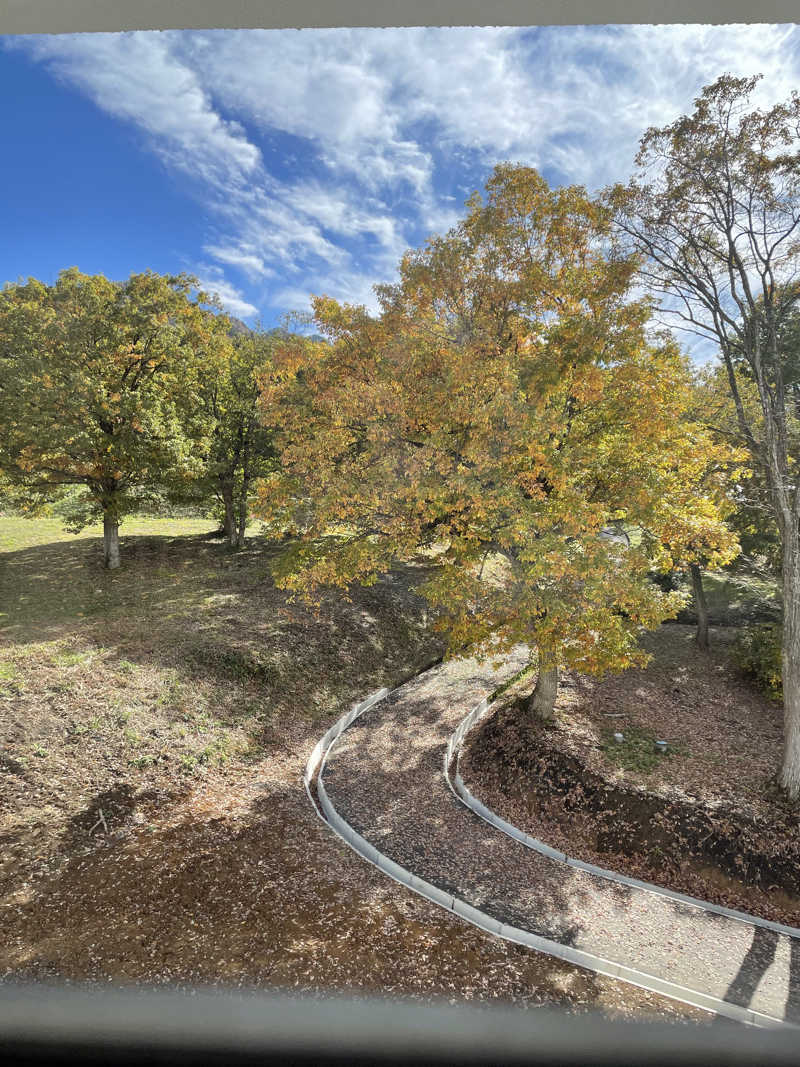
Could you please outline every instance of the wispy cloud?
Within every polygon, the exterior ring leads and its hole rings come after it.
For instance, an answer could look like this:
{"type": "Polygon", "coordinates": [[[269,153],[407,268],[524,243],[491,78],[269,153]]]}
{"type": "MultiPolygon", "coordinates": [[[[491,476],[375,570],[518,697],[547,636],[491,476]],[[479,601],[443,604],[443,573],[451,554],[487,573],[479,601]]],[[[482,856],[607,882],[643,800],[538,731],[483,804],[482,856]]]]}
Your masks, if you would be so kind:
{"type": "Polygon", "coordinates": [[[177,57],[168,34],[154,33],[90,34],[32,37],[24,40],[33,57],[45,62],[57,76],[83,90],[101,109],[136,126],[147,135],[149,145],[167,165],[215,185],[239,186],[260,167],[261,155],[238,122],[222,119],[196,72],[177,57]]]}
{"type": "Polygon", "coordinates": [[[236,316],[246,318],[258,314],[258,308],[244,298],[242,294],[237,288],[224,278],[217,267],[205,265],[201,265],[196,274],[199,285],[199,289],[211,295],[218,297],[224,308],[236,316]]]}
{"type": "Polygon", "coordinates": [[[207,244],[203,249],[218,262],[234,266],[246,274],[252,281],[273,275],[274,271],[266,265],[261,255],[257,254],[252,246],[222,246],[207,244]]]}
{"type": "Polygon", "coordinates": [[[700,88],[725,72],[766,74],[758,95],[765,104],[788,97],[800,74],[800,29],[795,26],[744,26],[618,26],[592,27],[178,32],[19,38],[16,42],[63,80],[88,95],[99,108],[135,126],[147,147],[171,169],[192,178],[188,185],[212,212],[204,250],[215,261],[218,290],[234,314],[253,314],[256,297],[274,308],[322,289],[332,295],[371,302],[370,284],[390,279],[403,248],[454,223],[464,198],[498,160],[509,159],[535,165],[555,181],[581,183],[592,189],[629,174],[639,137],[647,126],[665,124],[689,109],[700,88]],[[235,272],[243,285],[257,286],[247,298],[222,272],[235,272]],[[281,146],[288,140],[298,146],[300,164],[281,146]]]}

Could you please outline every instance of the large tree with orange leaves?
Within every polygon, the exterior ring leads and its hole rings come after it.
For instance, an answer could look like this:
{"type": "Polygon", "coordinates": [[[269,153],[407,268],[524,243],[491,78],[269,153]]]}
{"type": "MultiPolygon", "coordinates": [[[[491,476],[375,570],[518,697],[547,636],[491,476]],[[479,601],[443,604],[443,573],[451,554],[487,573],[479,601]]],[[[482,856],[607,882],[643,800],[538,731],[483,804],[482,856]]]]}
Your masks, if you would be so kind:
{"type": "Polygon", "coordinates": [[[645,338],[647,309],[628,297],[633,263],[607,254],[608,217],[579,187],[551,190],[536,171],[522,166],[502,165],[492,175],[485,198],[474,194],[458,227],[402,258],[397,285],[378,287],[379,315],[322,297],[314,301],[315,322],[325,341],[286,344],[262,395],[272,423],[279,422],[282,466],[261,488],[260,513],[275,522],[290,523],[298,535],[276,566],[282,585],[306,596],[322,585],[372,581],[395,561],[428,547],[439,565],[422,590],[437,608],[452,651],[500,653],[521,642],[535,649],[540,671],[532,709],[550,716],[562,666],[600,674],[644,661],[636,639],[641,627],[654,627],[676,610],[676,600],[649,580],[648,571],[699,554],[722,561],[735,552],[735,539],[722,523],[719,494],[699,485],[715,448],[721,465],[728,458],[699,425],[690,422],[691,378],[686,361],[670,340],[645,338]],[[641,531],[641,541],[626,549],[601,533],[615,523],[629,523],[641,531]]]}
{"type": "Polygon", "coordinates": [[[201,306],[202,294],[192,300],[193,279],[187,276],[163,276],[150,272],[133,275],[125,282],[113,282],[101,275],[86,275],[74,268],[63,271],[51,287],[34,279],[0,289],[0,400],[4,409],[0,431],[0,466],[9,484],[9,492],[29,507],[48,499],[66,486],[84,486],[87,494],[83,517],[103,519],[105,564],[109,569],[119,566],[118,527],[123,516],[149,488],[164,486],[172,478],[188,477],[200,471],[202,447],[212,427],[199,402],[198,389],[202,374],[214,374],[213,365],[230,345],[228,320],[201,306]]]}

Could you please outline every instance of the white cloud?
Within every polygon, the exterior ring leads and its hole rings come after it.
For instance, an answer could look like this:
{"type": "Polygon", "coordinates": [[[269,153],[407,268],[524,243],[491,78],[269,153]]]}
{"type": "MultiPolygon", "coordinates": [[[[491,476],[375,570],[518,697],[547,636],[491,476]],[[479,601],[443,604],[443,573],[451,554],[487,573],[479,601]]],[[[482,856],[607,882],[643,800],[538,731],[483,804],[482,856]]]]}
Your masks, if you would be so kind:
{"type": "MultiPolygon", "coordinates": [[[[403,115],[391,107],[392,75],[397,57],[387,71],[375,50],[376,36],[358,30],[296,31],[268,31],[257,30],[187,35],[182,40],[183,53],[203,68],[203,75],[227,110],[264,130],[279,129],[310,140],[333,169],[354,175],[369,186],[381,181],[404,181],[419,192],[426,186],[432,169],[429,154],[414,141],[399,135],[403,115]]],[[[395,41],[403,52],[403,35],[395,41]]]]}
{"type": "Polygon", "coordinates": [[[248,317],[258,314],[258,308],[246,300],[238,289],[230,283],[212,266],[199,267],[197,274],[199,289],[211,295],[216,295],[219,299],[225,310],[238,317],[248,317]]]}
{"type": "Polygon", "coordinates": [[[557,166],[566,179],[598,186],[613,176],[620,165],[629,166],[644,126],[669,122],[687,109],[700,87],[728,69],[737,73],[766,72],[764,96],[785,98],[797,82],[796,27],[757,25],[749,26],[656,26],[558,27],[527,31],[507,27],[430,29],[238,31],[185,36],[182,53],[202,63],[203,78],[230,113],[265,130],[282,130],[311,141],[332,170],[356,176],[368,188],[405,182],[423,197],[429,196],[433,167],[432,151],[478,150],[489,164],[506,157],[541,167],[557,166]]]}
{"type": "Polygon", "coordinates": [[[317,222],[323,228],[335,234],[350,237],[369,234],[373,236],[380,247],[398,255],[403,251],[402,239],[396,222],[378,202],[370,202],[353,195],[347,188],[324,186],[319,181],[311,182],[300,182],[284,191],[283,202],[294,212],[317,222]]]}
{"type": "Polygon", "coordinates": [[[275,272],[265,264],[263,258],[247,247],[204,245],[204,251],[218,261],[235,267],[242,271],[251,279],[256,279],[273,276],[275,272]]]}
{"type": "MultiPolygon", "coordinates": [[[[216,231],[204,234],[206,253],[254,284],[270,286],[262,295],[273,306],[317,291],[371,305],[370,283],[389,280],[410,236],[444,231],[462,215],[463,196],[494,163],[507,158],[537,166],[561,180],[596,188],[629,174],[639,138],[648,125],[663,125],[689,110],[700,89],[724,72],[766,74],[757,96],[764,104],[787,98],[799,79],[800,32],[798,26],[639,26],[504,28],[181,32],[24,38],[16,42],[109,113],[136,125],[166,165],[198,178],[216,231]],[[297,139],[295,150],[280,135],[297,139]],[[271,149],[286,148],[280,161],[271,149]]],[[[245,315],[253,306],[237,289],[220,282],[245,315]]]]}
{"type": "Polygon", "coordinates": [[[286,285],[276,290],[273,297],[278,305],[293,311],[304,311],[310,309],[310,296],[332,296],[341,301],[356,305],[363,305],[371,312],[377,312],[378,303],[373,290],[375,275],[356,271],[342,272],[326,272],[322,271],[307,275],[304,284],[286,285]]]}

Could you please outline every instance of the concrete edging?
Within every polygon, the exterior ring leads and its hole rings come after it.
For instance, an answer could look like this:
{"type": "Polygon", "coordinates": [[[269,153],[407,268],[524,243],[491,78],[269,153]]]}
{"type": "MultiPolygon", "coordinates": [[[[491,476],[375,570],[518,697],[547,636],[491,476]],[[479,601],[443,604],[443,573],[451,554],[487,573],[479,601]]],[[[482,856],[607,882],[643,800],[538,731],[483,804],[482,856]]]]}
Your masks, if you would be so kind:
{"type": "Polygon", "coordinates": [[[445,776],[452,791],[461,802],[486,822],[528,847],[557,861],[615,883],[639,889],[680,903],[791,937],[800,939],[800,928],[771,921],[670,890],[649,882],[630,877],[574,858],[525,833],[517,827],[503,819],[477,799],[466,785],[460,773],[460,755],[465,736],[479,720],[486,715],[491,705],[488,701],[483,701],[464,718],[449,740],[445,760],[445,776]],[[450,769],[454,756],[456,760],[455,774],[451,778],[450,769]]]}
{"type": "MultiPolygon", "coordinates": [[[[396,690],[380,689],[340,717],[319,741],[309,757],[303,776],[304,784],[310,800],[318,816],[342,840],[362,857],[398,883],[486,932],[603,975],[615,978],[697,1008],[749,1025],[767,1028],[795,1027],[782,1020],[700,993],[604,958],[501,923],[493,917],[420,878],[382,854],[340,816],[327,794],[322,777],[325,763],[336,741],[354,720],[396,690]],[[314,799],[311,786],[316,773],[319,806],[314,799]]],[[[444,772],[451,792],[468,807],[472,807],[458,793],[450,780],[449,767],[456,745],[460,745],[471,726],[489,710],[490,702],[485,698],[461,723],[447,743],[444,772]]],[[[504,824],[516,832],[509,835],[525,843],[535,841],[509,824],[504,824]]],[[[546,847],[557,859],[563,855],[537,841],[529,847],[546,847]]],[[[502,830],[491,818],[485,820],[502,830]]],[[[481,805],[491,817],[495,814],[481,805]]]]}

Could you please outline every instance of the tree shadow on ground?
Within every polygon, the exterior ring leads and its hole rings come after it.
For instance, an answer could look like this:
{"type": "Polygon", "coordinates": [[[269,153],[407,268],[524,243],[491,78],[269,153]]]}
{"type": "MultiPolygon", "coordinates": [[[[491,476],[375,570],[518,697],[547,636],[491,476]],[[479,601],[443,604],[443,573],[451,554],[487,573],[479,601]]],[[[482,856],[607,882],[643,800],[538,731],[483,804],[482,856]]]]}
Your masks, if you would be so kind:
{"type": "MultiPolygon", "coordinates": [[[[488,687],[485,669],[460,671],[456,682],[447,681],[448,668],[445,664],[370,710],[347,730],[327,761],[324,776],[327,793],[340,815],[381,852],[417,876],[485,912],[498,921],[571,946],[576,944],[584,924],[579,915],[590,901],[571,867],[553,862],[498,831],[463,806],[451,792],[442,773],[447,738],[488,687]]],[[[600,890],[611,898],[615,906],[624,908],[629,900],[629,888],[608,883],[600,890]]]]}
{"type": "Polygon", "coordinates": [[[30,547],[0,554],[0,578],[4,592],[3,636],[21,642],[46,640],[85,626],[87,621],[128,611],[164,613],[177,602],[190,611],[200,603],[204,594],[217,587],[222,562],[229,556],[224,545],[202,536],[180,536],[140,535],[125,538],[121,551],[122,565],[119,570],[107,571],[102,566],[102,538],[85,538],[30,547]],[[180,581],[176,590],[173,571],[190,565],[191,588],[186,580],[180,581]]]}
{"type": "Polygon", "coordinates": [[[596,978],[563,963],[514,946],[505,946],[397,886],[342,845],[315,817],[299,784],[275,783],[234,819],[185,813],[178,818],[104,836],[93,848],[76,850],[56,876],[34,886],[23,901],[8,901],[4,943],[0,948],[0,967],[15,979],[259,986],[330,992],[377,992],[395,996],[492,998],[593,1004],[601,992],[596,978]]]}
{"type": "Polygon", "coordinates": [[[187,785],[180,789],[167,790],[154,788],[142,789],[132,782],[120,781],[112,787],[102,790],[92,797],[83,809],[69,818],[59,844],[60,850],[65,854],[106,838],[109,833],[117,833],[122,827],[129,826],[134,816],[144,819],[144,812],[152,811],[186,796],[191,788],[187,785]]]}
{"type": "MultiPolygon", "coordinates": [[[[424,663],[439,646],[427,627],[425,603],[413,590],[429,574],[430,565],[401,564],[373,587],[340,591],[325,593],[318,609],[292,602],[273,582],[270,566],[283,545],[253,537],[243,550],[235,552],[203,535],[176,537],[128,537],[123,548],[123,568],[110,574],[99,567],[101,543],[92,539],[50,544],[4,554],[0,562],[8,612],[2,634],[16,645],[65,638],[93,643],[108,653],[109,667],[117,660],[177,670],[186,682],[203,681],[238,691],[238,708],[246,718],[256,712],[277,721],[285,713],[327,718],[355,688],[366,693],[424,663]]],[[[235,714],[237,701],[227,701],[235,714]]]]}
{"type": "MultiPolygon", "coordinates": [[[[746,1008],[751,1006],[757,989],[769,968],[773,965],[782,935],[775,931],[761,927],[754,927],[752,942],[723,998],[727,1002],[746,1008]]],[[[789,971],[786,1000],[783,1018],[788,1022],[800,1024],[800,941],[794,938],[789,938],[789,971]]]]}

